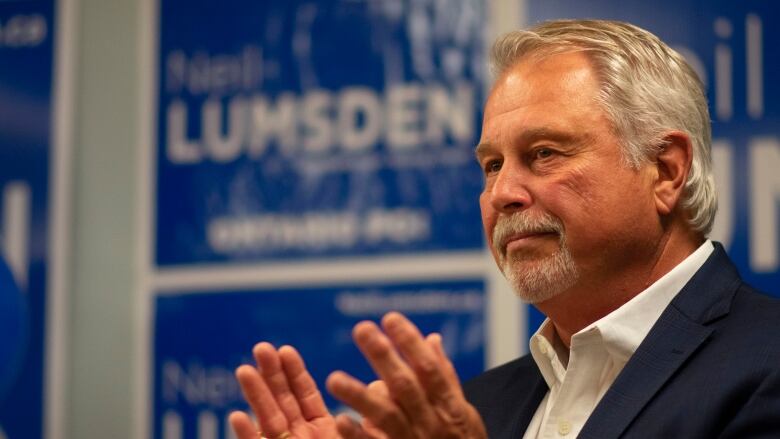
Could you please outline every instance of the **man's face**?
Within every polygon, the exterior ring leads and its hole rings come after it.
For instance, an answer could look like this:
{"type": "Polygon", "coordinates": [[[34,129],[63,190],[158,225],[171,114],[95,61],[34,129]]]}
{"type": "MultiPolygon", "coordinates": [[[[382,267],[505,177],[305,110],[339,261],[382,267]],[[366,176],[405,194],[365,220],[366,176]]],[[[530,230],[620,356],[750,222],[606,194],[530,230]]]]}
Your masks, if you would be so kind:
{"type": "Polygon", "coordinates": [[[638,258],[645,258],[660,226],[652,194],[653,168],[650,164],[635,170],[624,163],[618,138],[614,134],[607,118],[595,100],[599,92],[598,83],[586,57],[581,52],[555,55],[539,61],[530,60],[522,61],[506,71],[497,81],[486,104],[481,138],[476,155],[485,174],[485,186],[480,198],[483,221],[489,245],[499,266],[523,299],[534,303],[541,302],[582,284],[594,284],[635,263],[638,258]]]}

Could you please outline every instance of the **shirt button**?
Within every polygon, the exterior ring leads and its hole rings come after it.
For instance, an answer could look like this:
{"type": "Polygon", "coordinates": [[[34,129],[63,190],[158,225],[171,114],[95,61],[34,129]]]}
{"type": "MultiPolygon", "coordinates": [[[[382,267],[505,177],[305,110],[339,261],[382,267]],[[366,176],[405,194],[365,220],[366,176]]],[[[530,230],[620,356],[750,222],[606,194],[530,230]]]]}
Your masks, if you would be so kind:
{"type": "Polygon", "coordinates": [[[547,346],[542,342],[540,342],[539,345],[540,352],[545,355],[547,355],[548,351],[547,346]]]}
{"type": "Polygon", "coordinates": [[[571,431],[571,425],[568,421],[564,420],[562,420],[558,422],[558,433],[563,436],[568,435],[571,431]]]}

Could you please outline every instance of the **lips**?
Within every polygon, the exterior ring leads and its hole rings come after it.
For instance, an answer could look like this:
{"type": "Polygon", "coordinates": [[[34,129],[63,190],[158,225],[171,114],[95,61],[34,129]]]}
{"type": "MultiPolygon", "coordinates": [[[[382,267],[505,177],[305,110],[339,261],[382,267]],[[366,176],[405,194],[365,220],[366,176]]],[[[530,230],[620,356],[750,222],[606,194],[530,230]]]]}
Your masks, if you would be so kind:
{"type": "Polygon", "coordinates": [[[508,248],[512,243],[524,241],[535,238],[544,237],[550,235],[555,235],[558,233],[555,231],[544,230],[546,231],[525,232],[519,233],[514,233],[510,235],[503,239],[500,243],[500,248],[503,254],[506,254],[508,248]]]}

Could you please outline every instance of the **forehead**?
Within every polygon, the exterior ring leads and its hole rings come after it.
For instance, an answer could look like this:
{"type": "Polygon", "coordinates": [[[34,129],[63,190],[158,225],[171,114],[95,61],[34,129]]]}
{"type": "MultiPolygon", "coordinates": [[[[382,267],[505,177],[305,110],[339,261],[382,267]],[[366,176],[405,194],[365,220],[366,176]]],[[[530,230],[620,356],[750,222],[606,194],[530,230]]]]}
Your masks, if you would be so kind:
{"type": "Polygon", "coordinates": [[[556,132],[577,137],[598,138],[612,133],[612,126],[598,102],[599,83],[588,59],[582,52],[567,52],[539,59],[533,58],[521,61],[507,69],[497,80],[490,94],[485,106],[481,144],[515,144],[529,132],[556,132]]]}
{"type": "Polygon", "coordinates": [[[519,107],[543,104],[549,105],[562,104],[595,105],[599,90],[599,84],[590,62],[583,52],[566,52],[545,57],[530,57],[516,63],[504,71],[497,79],[492,89],[485,107],[485,118],[513,110],[519,107]]]}

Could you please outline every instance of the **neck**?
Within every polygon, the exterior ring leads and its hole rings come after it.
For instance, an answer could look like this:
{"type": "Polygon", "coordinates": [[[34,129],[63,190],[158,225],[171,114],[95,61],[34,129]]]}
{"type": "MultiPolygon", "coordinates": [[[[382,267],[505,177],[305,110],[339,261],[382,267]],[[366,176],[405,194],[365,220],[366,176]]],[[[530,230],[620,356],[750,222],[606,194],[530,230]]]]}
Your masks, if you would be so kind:
{"type": "Polygon", "coordinates": [[[635,262],[627,264],[606,274],[590,273],[582,273],[579,281],[571,288],[554,297],[534,305],[550,318],[562,342],[568,347],[574,334],[620,307],[644,290],[678,265],[701,245],[705,239],[697,233],[693,233],[686,227],[672,227],[656,241],[656,245],[646,251],[647,257],[635,262]]]}

